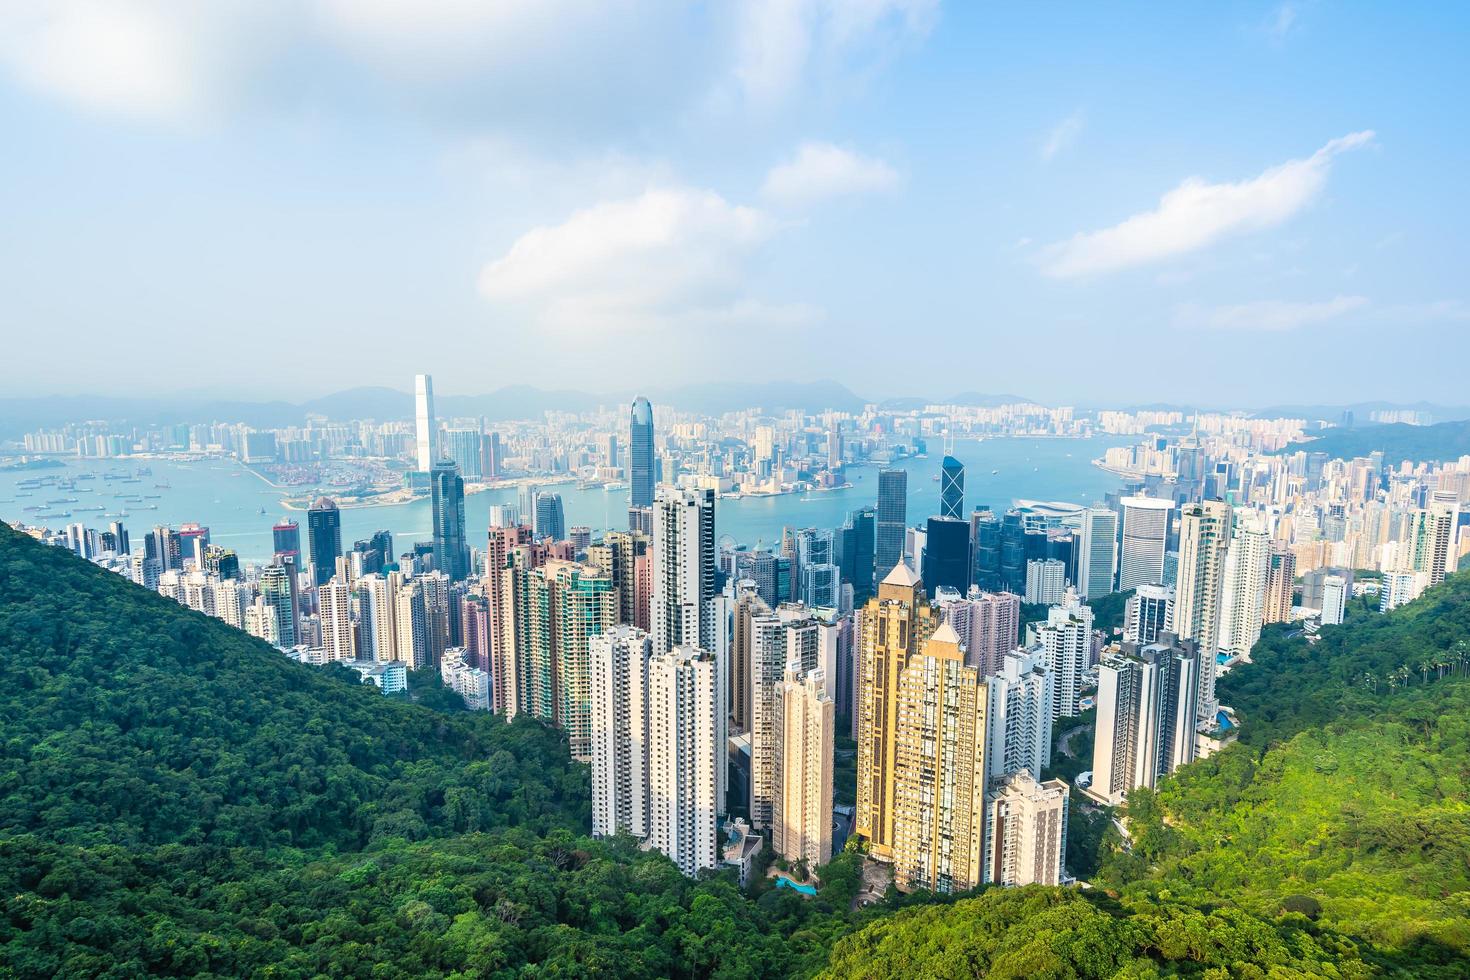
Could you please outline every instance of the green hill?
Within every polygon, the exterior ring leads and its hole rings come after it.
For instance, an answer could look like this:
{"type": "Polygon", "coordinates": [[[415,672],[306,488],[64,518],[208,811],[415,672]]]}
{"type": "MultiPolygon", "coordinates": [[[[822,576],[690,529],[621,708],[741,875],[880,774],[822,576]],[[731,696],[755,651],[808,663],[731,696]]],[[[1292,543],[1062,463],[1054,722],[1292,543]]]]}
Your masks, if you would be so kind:
{"type": "Polygon", "coordinates": [[[1452,461],[1470,453],[1470,420],[1444,422],[1423,426],[1398,423],[1329,429],[1319,437],[1288,445],[1282,452],[1293,453],[1297,451],[1324,452],[1333,458],[1350,459],[1369,456],[1373,451],[1383,451],[1385,465],[1395,466],[1405,460],[1419,462],[1452,461]]]}
{"type": "Polygon", "coordinates": [[[1097,889],[994,889],[952,900],[912,895],[852,913],[858,857],[844,854],[826,869],[816,901],[763,885],[743,896],[727,873],[691,883],[661,856],[587,838],[587,777],[554,731],[386,699],[345,670],[297,666],[263,643],[0,526],[0,976],[584,977],[938,976],[1465,976],[1468,685],[1453,666],[1433,666],[1403,682],[1400,663],[1448,659],[1470,632],[1470,580],[1463,576],[1388,618],[1356,617],[1312,647],[1274,632],[1224,686],[1227,702],[1264,723],[1242,744],[1132,803],[1133,851],[1104,833],[1097,889]],[[1360,675],[1394,675],[1374,686],[1360,675]]]}

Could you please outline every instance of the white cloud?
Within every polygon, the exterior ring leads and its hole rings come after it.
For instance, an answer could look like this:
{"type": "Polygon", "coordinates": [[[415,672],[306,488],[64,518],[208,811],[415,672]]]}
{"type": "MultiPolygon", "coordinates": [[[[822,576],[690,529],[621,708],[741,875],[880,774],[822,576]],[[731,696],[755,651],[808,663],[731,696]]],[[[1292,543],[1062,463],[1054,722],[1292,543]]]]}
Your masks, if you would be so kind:
{"type": "Polygon", "coordinates": [[[1117,225],[1094,232],[1079,233],[1046,249],[1042,268],[1050,277],[1065,278],[1088,276],[1156,262],[1197,251],[1224,238],[1279,225],[1312,203],[1324,187],[1333,158],[1345,151],[1367,144],[1375,134],[1365,130],[1330,141],[1310,157],[1274,166],[1256,177],[1242,182],[1212,184],[1193,176],[1162,196],[1156,209],[1136,214],[1117,225]]]}
{"type": "Polygon", "coordinates": [[[1085,122],[1081,111],[1079,110],[1056,124],[1049,132],[1040,149],[1040,156],[1043,162],[1049,161],[1058,154],[1072,147],[1080,136],[1085,122]]]}
{"type": "Polygon", "coordinates": [[[1297,23],[1299,11],[1297,5],[1292,2],[1282,2],[1270,14],[1266,23],[1266,33],[1276,42],[1284,41],[1297,23]]]}
{"type": "Polygon", "coordinates": [[[756,104],[770,104],[786,98],[814,70],[830,70],[834,65],[864,58],[882,60],[899,41],[927,35],[937,14],[938,0],[751,0],[739,9],[734,76],[746,99],[756,104]]]}
{"type": "Polygon", "coordinates": [[[834,197],[882,191],[894,187],[899,181],[899,174],[886,163],[875,158],[869,158],[828,143],[806,142],[801,145],[793,159],[772,168],[765,179],[761,192],[762,197],[775,203],[788,206],[803,206],[834,197]]]}
{"type": "Polygon", "coordinates": [[[576,212],[559,224],[541,226],[524,233],[504,255],[485,266],[478,281],[481,293],[494,303],[511,305],[537,318],[542,325],[564,332],[591,335],[753,319],[804,319],[810,311],[768,306],[744,295],[742,286],[749,258],[779,228],[776,221],[760,209],[730,203],[712,191],[680,187],[658,187],[631,198],[605,202],[576,212]]]}
{"type": "Polygon", "coordinates": [[[1205,307],[1189,304],[1176,307],[1174,317],[1175,324],[1183,327],[1228,330],[1285,332],[1333,320],[1366,307],[1370,301],[1362,296],[1342,295],[1329,300],[1301,302],[1271,300],[1212,307],[1205,307]]]}

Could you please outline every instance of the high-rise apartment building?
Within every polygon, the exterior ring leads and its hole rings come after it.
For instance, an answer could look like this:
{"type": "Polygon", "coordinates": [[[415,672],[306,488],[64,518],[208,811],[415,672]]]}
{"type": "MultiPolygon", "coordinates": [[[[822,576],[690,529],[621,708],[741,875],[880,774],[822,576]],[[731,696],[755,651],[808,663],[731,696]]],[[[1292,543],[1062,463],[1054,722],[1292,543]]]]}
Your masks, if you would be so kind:
{"type": "Polygon", "coordinates": [[[929,890],[946,893],[968,890],[982,883],[985,806],[986,685],[975,668],[966,666],[958,634],[942,622],[923,643],[921,651],[910,655],[898,676],[893,785],[893,858],[896,885],[903,890],[929,890]]]}
{"type": "Polygon", "coordinates": [[[907,502],[907,471],[886,468],[878,473],[878,497],[875,526],[875,563],[876,575],[881,579],[887,577],[894,567],[902,561],[904,548],[907,502]]]}
{"type": "Polygon", "coordinates": [[[713,490],[692,491],[664,485],[657,489],[654,511],[652,554],[654,566],[651,618],[655,653],[664,653],[681,644],[714,651],[716,636],[715,612],[713,607],[715,575],[714,547],[715,509],[713,490]]]}
{"type": "Polygon", "coordinates": [[[357,659],[354,626],[351,613],[352,605],[351,599],[352,589],[342,578],[334,577],[328,582],[319,588],[319,600],[323,645],[328,660],[347,662],[357,659]]]}
{"type": "Polygon", "coordinates": [[[898,774],[899,682],[911,654],[917,654],[938,625],[938,612],[929,605],[920,578],[901,561],[893,566],[879,585],[877,594],[861,612],[857,641],[856,695],[858,767],[854,831],[868,841],[873,857],[890,862],[894,859],[895,782],[898,774]]]}
{"type": "MultiPolygon", "coordinates": [[[[471,480],[479,480],[485,476],[484,457],[485,438],[481,428],[451,428],[443,432],[442,440],[444,449],[443,458],[451,461],[457,466],[462,477],[471,480]]],[[[436,465],[444,460],[435,460],[436,465]]]]}
{"type": "Polygon", "coordinates": [[[628,834],[641,839],[648,833],[649,665],[652,655],[652,642],[646,631],[624,624],[591,639],[592,793],[593,833],[597,836],[628,834]]]}
{"type": "Polygon", "coordinates": [[[775,853],[791,862],[804,861],[812,871],[831,859],[834,723],[834,703],[826,689],[826,678],[820,669],[804,673],[792,663],[774,692],[774,775],[770,842],[775,853]]]}
{"type": "Polygon", "coordinates": [[[952,592],[946,592],[936,597],[935,606],[961,637],[967,664],[978,668],[984,677],[999,671],[1004,656],[1016,646],[1019,634],[1021,598],[1015,594],[984,592],[972,586],[964,599],[952,592]]]}
{"type": "Polygon", "coordinates": [[[1164,583],[1164,557],[1167,545],[1172,506],[1172,500],[1135,496],[1122,498],[1123,517],[1122,548],[1120,557],[1118,589],[1125,591],[1141,585],[1164,583]]]}
{"type": "Polygon", "coordinates": [[[1069,788],[1065,781],[1058,779],[1039,782],[1025,771],[1005,775],[996,785],[990,799],[986,835],[986,853],[985,882],[1011,886],[1036,884],[1054,886],[1063,884],[1069,788]]]}
{"type": "Polygon", "coordinates": [[[1158,778],[1195,759],[1201,653],[1194,644],[1164,632],[1154,644],[1124,644],[1119,655],[1104,659],[1099,670],[1098,706],[1093,764],[1093,780],[1087,794],[1111,806],[1121,803],[1129,791],[1137,787],[1154,788],[1158,778]]]}
{"type": "Polygon", "coordinates": [[[987,727],[986,765],[987,785],[1005,774],[1025,771],[1039,781],[1044,768],[1050,764],[1055,700],[1055,674],[1047,667],[1044,651],[1034,650],[1011,650],[1004,655],[997,671],[985,676],[987,691],[986,723],[987,727]]]}
{"type": "Polygon", "coordinates": [[[1269,554],[1262,618],[1264,623],[1282,623],[1291,621],[1294,602],[1294,587],[1296,563],[1295,553],[1284,546],[1275,546],[1269,554]]]}
{"type": "Polygon", "coordinates": [[[435,417],[432,380],[429,374],[420,374],[415,377],[416,460],[418,470],[425,473],[429,472],[438,458],[437,444],[438,438],[437,421],[435,417]]]}
{"type": "Polygon", "coordinates": [[[277,645],[287,649],[297,644],[297,626],[298,618],[297,587],[294,566],[274,564],[261,570],[257,585],[260,596],[267,606],[274,610],[277,645]]]}
{"type": "Polygon", "coordinates": [[[720,695],[724,685],[713,653],[683,644],[650,659],[648,670],[648,845],[666,855],[689,877],[716,866],[719,860],[718,815],[720,811],[718,770],[726,764],[726,749],[719,720],[725,715],[720,695]]]}
{"type": "Polygon", "coordinates": [[[1321,616],[1320,621],[1322,625],[1338,625],[1344,621],[1346,604],[1350,591],[1350,585],[1345,577],[1338,575],[1328,575],[1323,579],[1321,616]]]}
{"type": "Polygon", "coordinates": [[[1025,601],[1029,604],[1055,605],[1061,601],[1067,590],[1066,563],[1057,559],[1033,559],[1027,561],[1025,601]]]}
{"type": "Polygon", "coordinates": [[[1134,595],[1129,598],[1125,606],[1124,631],[1123,636],[1124,642],[1143,643],[1152,643],[1169,628],[1174,600],[1174,587],[1155,584],[1138,586],[1134,595]]]}
{"type": "Polygon", "coordinates": [[[1046,666],[1055,676],[1054,701],[1054,718],[1068,718],[1077,716],[1080,695],[1091,660],[1093,636],[1093,610],[1083,603],[1074,591],[1068,589],[1061,604],[1049,608],[1047,623],[1036,631],[1045,657],[1046,666]]]}
{"type": "Polygon", "coordinates": [[[1264,606],[1270,562],[1270,538],[1263,517],[1252,511],[1236,511],[1235,523],[1227,557],[1219,640],[1220,650],[1232,657],[1248,657],[1260,635],[1264,619],[1264,606]]]}
{"type": "Polygon", "coordinates": [[[632,403],[630,418],[629,462],[630,508],[649,508],[654,503],[654,429],[652,405],[647,398],[640,396],[632,403]]]}
{"type": "Polygon", "coordinates": [[[1226,562],[1232,524],[1232,508],[1222,500],[1207,500],[1186,506],[1180,514],[1179,567],[1171,631],[1181,639],[1194,641],[1200,651],[1199,716],[1201,722],[1213,722],[1218,706],[1215,697],[1216,654],[1219,650],[1226,562]]]}

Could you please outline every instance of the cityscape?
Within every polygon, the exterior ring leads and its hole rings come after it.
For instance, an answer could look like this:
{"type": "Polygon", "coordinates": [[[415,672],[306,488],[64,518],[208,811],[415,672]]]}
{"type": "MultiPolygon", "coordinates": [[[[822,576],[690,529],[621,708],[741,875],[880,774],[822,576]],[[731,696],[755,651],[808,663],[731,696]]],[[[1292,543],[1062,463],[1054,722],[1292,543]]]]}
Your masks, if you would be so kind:
{"type": "Polygon", "coordinates": [[[1249,0],[1217,5],[960,3],[955,0],[212,0],[8,0],[0,10],[0,609],[0,980],[161,977],[392,980],[1003,980],[1465,980],[1470,974],[1470,243],[1469,130],[1452,122],[1470,90],[1470,7],[1249,0]]]}

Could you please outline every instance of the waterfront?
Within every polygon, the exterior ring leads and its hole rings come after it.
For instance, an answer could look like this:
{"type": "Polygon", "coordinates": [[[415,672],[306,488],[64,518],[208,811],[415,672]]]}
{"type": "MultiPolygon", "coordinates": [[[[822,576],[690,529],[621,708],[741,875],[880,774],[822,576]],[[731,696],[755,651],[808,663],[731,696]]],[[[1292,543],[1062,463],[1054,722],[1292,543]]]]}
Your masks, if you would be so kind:
{"type": "MultiPolygon", "coordinates": [[[[235,549],[245,562],[264,562],[272,555],[271,525],[285,517],[305,525],[305,513],[284,508],[285,496],[301,496],[301,488],[275,489],[232,460],[216,458],[198,460],[66,458],[64,468],[0,473],[0,517],[57,527],[76,521],[101,529],[112,519],[123,519],[137,544],[142,532],[155,525],[194,522],[210,527],[212,542],[235,549]],[[73,478],[89,472],[98,478],[77,482],[75,493],[46,486],[17,499],[17,484],[40,477],[73,478]],[[71,518],[41,521],[37,512],[23,509],[60,497],[77,498],[71,518]],[[101,478],[104,473],[133,473],[142,466],[153,472],[125,485],[101,478]],[[116,518],[123,494],[145,496],[141,504],[128,504],[126,517],[116,518]],[[76,511],[77,506],[105,509],[76,511]]],[[[1088,504],[1119,485],[1119,478],[1090,462],[1110,446],[1131,444],[1131,437],[1098,437],[1091,439],[1023,438],[957,442],[954,453],[966,466],[966,510],[980,503],[1003,510],[1016,499],[1061,500],[1088,504]]],[[[747,545],[777,543],[783,527],[837,527],[851,510],[876,503],[877,467],[865,466],[846,469],[849,488],[774,496],[721,499],[716,508],[716,534],[747,545]]],[[[399,550],[430,535],[430,503],[426,497],[405,503],[342,510],[342,536],[346,547],[380,529],[389,529],[399,550]]],[[[626,527],[627,490],[579,489],[571,482],[547,488],[562,494],[567,525],[588,525],[595,530],[626,527]]],[[[909,473],[908,521],[916,524],[937,511],[941,454],[936,442],[929,457],[908,459],[895,464],[909,473]]],[[[472,543],[481,544],[491,503],[516,503],[517,487],[507,486],[470,495],[467,500],[467,529],[472,543]]]]}

